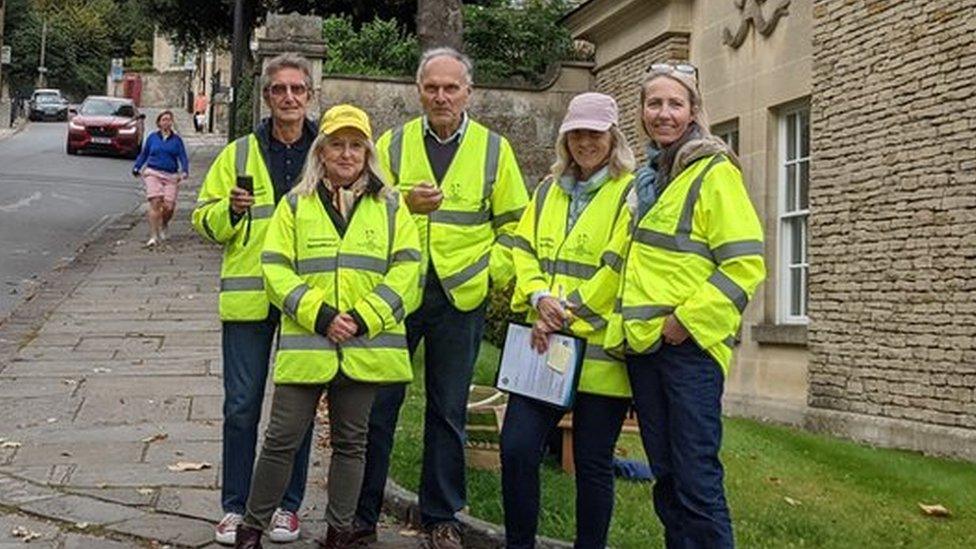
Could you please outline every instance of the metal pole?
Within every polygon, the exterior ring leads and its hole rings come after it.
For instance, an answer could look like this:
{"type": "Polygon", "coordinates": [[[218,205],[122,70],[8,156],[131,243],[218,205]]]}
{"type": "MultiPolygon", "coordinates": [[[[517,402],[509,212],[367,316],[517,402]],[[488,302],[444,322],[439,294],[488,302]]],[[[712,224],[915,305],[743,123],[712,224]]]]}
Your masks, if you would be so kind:
{"type": "Polygon", "coordinates": [[[38,70],[38,86],[36,87],[42,88],[46,87],[46,72],[47,70],[45,64],[46,44],[47,22],[47,16],[45,15],[42,25],[42,31],[40,55],[38,70]]]}
{"type": "Polygon", "coordinates": [[[244,0],[235,0],[234,15],[234,23],[232,57],[231,92],[232,96],[229,106],[228,133],[228,142],[235,138],[237,128],[236,119],[239,103],[241,74],[243,70],[244,56],[248,54],[247,49],[247,33],[244,22],[244,0]]]}

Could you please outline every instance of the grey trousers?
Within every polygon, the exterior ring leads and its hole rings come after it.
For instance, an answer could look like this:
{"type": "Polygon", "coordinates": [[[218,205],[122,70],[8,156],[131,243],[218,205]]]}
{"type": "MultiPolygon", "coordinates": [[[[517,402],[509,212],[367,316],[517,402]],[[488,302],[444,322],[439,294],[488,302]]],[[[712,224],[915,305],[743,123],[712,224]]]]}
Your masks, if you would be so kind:
{"type": "Polygon", "coordinates": [[[369,414],[377,388],[376,384],[355,381],[340,373],[326,385],[275,385],[268,428],[254,474],[247,502],[244,524],[264,531],[269,526],[273,513],[281,501],[291,475],[295,454],[302,443],[303,437],[314,420],[319,399],[323,391],[327,391],[332,455],[328,474],[328,504],[326,510],[326,520],[329,525],[340,530],[351,529],[363,477],[369,414]]]}

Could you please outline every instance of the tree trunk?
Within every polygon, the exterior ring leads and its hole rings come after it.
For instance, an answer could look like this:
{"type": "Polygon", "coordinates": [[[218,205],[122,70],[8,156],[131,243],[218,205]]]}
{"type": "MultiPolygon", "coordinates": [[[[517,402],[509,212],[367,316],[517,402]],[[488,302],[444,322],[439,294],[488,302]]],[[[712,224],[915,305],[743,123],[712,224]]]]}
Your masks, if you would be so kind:
{"type": "Polygon", "coordinates": [[[461,51],[463,47],[462,25],[463,21],[461,0],[418,0],[417,32],[421,48],[424,51],[435,47],[448,46],[461,51]]]}

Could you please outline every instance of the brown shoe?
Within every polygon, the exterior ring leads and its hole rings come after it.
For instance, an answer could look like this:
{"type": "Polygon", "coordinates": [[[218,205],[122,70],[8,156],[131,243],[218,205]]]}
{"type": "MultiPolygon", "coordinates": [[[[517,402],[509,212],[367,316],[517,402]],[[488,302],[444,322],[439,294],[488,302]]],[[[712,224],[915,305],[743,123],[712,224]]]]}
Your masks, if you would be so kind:
{"type": "Polygon", "coordinates": [[[259,529],[253,528],[242,523],[237,526],[234,549],[262,549],[261,538],[263,532],[259,529]]]}
{"type": "Polygon", "coordinates": [[[318,540],[318,545],[319,549],[345,549],[359,546],[360,543],[353,541],[352,537],[355,531],[350,530],[340,530],[330,525],[327,529],[326,538],[323,540],[318,540]]]}
{"type": "Polygon", "coordinates": [[[434,526],[429,535],[429,544],[432,549],[463,549],[462,540],[459,525],[453,522],[443,522],[434,526]]]}
{"type": "Polygon", "coordinates": [[[354,521],[353,528],[349,535],[349,542],[354,545],[368,545],[377,541],[377,530],[375,526],[368,526],[358,520],[354,521]]]}

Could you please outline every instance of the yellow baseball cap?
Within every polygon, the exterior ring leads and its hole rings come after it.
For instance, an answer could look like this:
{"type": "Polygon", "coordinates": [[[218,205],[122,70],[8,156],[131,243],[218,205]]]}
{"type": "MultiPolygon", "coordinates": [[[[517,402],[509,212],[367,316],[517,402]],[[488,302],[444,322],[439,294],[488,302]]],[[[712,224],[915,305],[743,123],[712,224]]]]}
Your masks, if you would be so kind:
{"type": "Polygon", "coordinates": [[[371,128],[368,116],[364,111],[354,106],[347,104],[340,104],[332,107],[326,111],[322,117],[319,130],[322,133],[331,134],[342,128],[349,127],[354,128],[360,131],[365,135],[367,139],[372,140],[371,128]]]}

